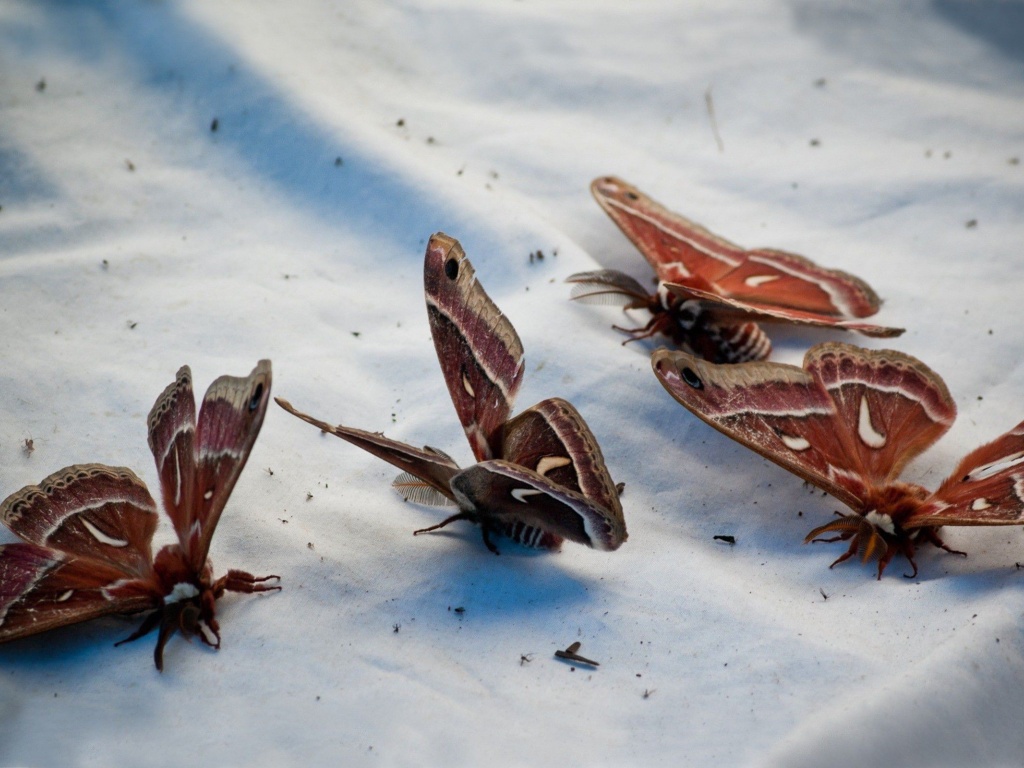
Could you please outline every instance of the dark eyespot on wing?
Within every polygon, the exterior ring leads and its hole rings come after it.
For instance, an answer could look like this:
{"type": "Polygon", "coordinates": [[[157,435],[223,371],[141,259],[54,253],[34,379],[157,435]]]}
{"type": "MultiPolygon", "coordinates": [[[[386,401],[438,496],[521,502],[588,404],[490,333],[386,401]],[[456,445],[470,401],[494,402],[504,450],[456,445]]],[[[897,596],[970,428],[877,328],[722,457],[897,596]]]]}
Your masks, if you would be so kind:
{"type": "Polygon", "coordinates": [[[703,383],[697,374],[690,367],[684,367],[681,372],[682,377],[686,384],[696,389],[703,389],[703,383]]]}
{"type": "Polygon", "coordinates": [[[252,396],[248,405],[248,409],[251,413],[259,407],[264,388],[262,381],[257,386],[252,396]]]}
{"type": "Polygon", "coordinates": [[[450,258],[445,262],[444,269],[446,275],[449,279],[454,281],[458,277],[459,269],[459,265],[457,259],[453,258],[450,258]]]}

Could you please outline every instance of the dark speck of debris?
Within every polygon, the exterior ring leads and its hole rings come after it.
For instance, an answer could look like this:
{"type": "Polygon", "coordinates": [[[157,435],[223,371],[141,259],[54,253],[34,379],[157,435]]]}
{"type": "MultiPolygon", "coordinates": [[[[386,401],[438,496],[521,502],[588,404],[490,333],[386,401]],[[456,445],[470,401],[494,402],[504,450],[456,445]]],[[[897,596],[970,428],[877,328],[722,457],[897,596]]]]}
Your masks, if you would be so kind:
{"type": "Polygon", "coordinates": [[[714,535],[713,540],[721,541],[730,545],[735,545],[736,541],[735,537],[731,535],[714,535]]]}
{"type": "Polygon", "coordinates": [[[313,499],[313,494],[307,491],[306,498],[306,500],[307,502],[313,499]]]}
{"type": "Polygon", "coordinates": [[[460,606],[453,609],[456,614],[464,614],[466,610],[464,607],[460,606]]]}
{"type": "Polygon", "coordinates": [[[355,331],[351,332],[351,333],[353,337],[357,338],[360,336],[361,332],[355,331]]]}
{"type": "Polygon", "coordinates": [[[976,228],[978,223],[976,219],[970,219],[965,223],[965,227],[969,229],[976,228]]]}
{"type": "Polygon", "coordinates": [[[823,598],[823,599],[827,601],[828,597],[829,597],[827,593],[822,589],[824,588],[819,588],[819,591],[823,598]]]}
{"type": "Polygon", "coordinates": [[[23,451],[26,456],[31,456],[34,450],[34,440],[31,438],[26,438],[23,443],[23,451]]]}
{"type": "Polygon", "coordinates": [[[655,691],[655,689],[645,689],[642,695],[643,700],[644,699],[648,699],[655,691]]]}
{"type": "Polygon", "coordinates": [[[405,122],[404,118],[399,118],[396,122],[396,126],[399,127],[403,127],[405,126],[405,122]]]}
{"type": "Polygon", "coordinates": [[[289,521],[287,519],[279,518],[280,522],[283,524],[288,524],[289,521]]]}
{"type": "Polygon", "coordinates": [[[312,551],[313,550],[315,549],[313,542],[308,542],[307,544],[307,548],[312,551]]]}
{"type": "Polygon", "coordinates": [[[395,623],[393,626],[393,633],[399,633],[401,625],[399,623],[395,623]]]}
{"type": "Polygon", "coordinates": [[[341,156],[337,156],[334,161],[334,165],[335,167],[339,167],[343,166],[343,160],[341,156]]]}
{"type": "Polygon", "coordinates": [[[532,661],[534,654],[532,653],[525,654],[521,654],[520,661],[520,666],[524,666],[532,661]]]}
{"type": "Polygon", "coordinates": [[[214,118],[210,125],[210,132],[217,132],[219,128],[219,118],[214,118]]]}
{"type": "Polygon", "coordinates": [[[489,172],[490,177],[493,179],[497,180],[499,177],[499,175],[497,171],[493,170],[489,172]]]}
{"type": "Polygon", "coordinates": [[[814,138],[809,141],[810,146],[814,147],[818,147],[821,143],[819,139],[815,138],[814,138]]]}
{"type": "Polygon", "coordinates": [[[136,321],[128,320],[127,323],[127,327],[130,329],[134,329],[136,328],[138,323],[136,321]]]}
{"type": "Polygon", "coordinates": [[[814,81],[814,85],[817,87],[822,88],[826,86],[827,82],[826,78],[821,77],[814,81]]]}
{"type": "Polygon", "coordinates": [[[46,81],[44,77],[36,83],[35,88],[36,92],[42,93],[46,88],[46,81]]]}
{"type": "Polygon", "coordinates": [[[570,644],[565,650],[556,650],[553,655],[557,658],[597,667],[600,663],[581,656],[577,652],[581,646],[581,642],[577,641],[570,644]]]}
{"type": "Polygon", "coordinates": [[[1018,157],[1012,157],[1007,160],[1009,165],[1017,165],[1021,162],[1020,161],[1018,157]]]}
{"type": "Polygon", "coordinates": [[[621,497],[624,494],[625,484],[624,482],[620,482],[615,485],[616,489],[617,495],[621,497]]]}
{"type": "Polygon", "coordinates": [[[273,468],[268,467],[264,470],[271,476],[275,475],[272,469],[273,468]]]}
{"type": "Polygon", "coordinates": [[[106,258],[101,261],[101,267],[104,271],[109,269],[109,262],[106,258]]]}
{"type": "Polygon", "coordinates": [[[125,159],[125,164],[128,171],[133,172],[134,172],[136,168],[133,162],[129,159],[125,159]]]}
{"type": "Polygon", "coordinates": [[[435,140],[433,136],[428,136],[426,139],[426,143],[429,144],[435,144],[435,140]]]}

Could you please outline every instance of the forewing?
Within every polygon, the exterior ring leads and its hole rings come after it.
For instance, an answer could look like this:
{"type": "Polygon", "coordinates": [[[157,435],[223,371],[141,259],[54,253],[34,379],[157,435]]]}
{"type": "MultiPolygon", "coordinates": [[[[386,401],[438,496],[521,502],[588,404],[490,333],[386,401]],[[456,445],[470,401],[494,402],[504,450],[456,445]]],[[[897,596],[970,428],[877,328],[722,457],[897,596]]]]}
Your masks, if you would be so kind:
{"type": "Polygon", "coordinates": [[[941,378],[917,359],[898,351],[886,350],[868,350],[847,344],[826,343],[815,346],[805,355],[804,366],[834,402],[840,422],[848,427],[849,454],[855,458],[854,466],[873,484],[883,486],[895,480],[907,462],[929,447],[952,425],[956,415],[955,404],[941,378]]]}
{"type": "Polygon", "coordinates": [[[125,574],[148,580],[152,573],[151,542],[158,520],[155,503],[144,484],[130,469],[93,464],[72,465],[53,473],[37,485],[28,486],[14,493],[0,504],[0,520],[22,539],[37,545],[105,564],[125,574]]]}
{"type": "Polygon", "coordinates": [[[436,350],[443,374],[458,415],[477,459],[484,460],[495,456],[500,444],[500,430],[510,413],[523,373],[523,349],[515,329],[478,283],[473,269],[460,244],[446,235],[437,232],[429,241],[424,263],[424,287],[429,320],[436,350]]]}
{"type": "Polygon", "coordinates": [[[130,613],[159,606],[161,599],[159,587],[154,579],[136,578],[104,560],[79,557],[54,549],[29,543],[0,546],[0,643],[113,613],[130,613]]]}
{"type": "Polygon", "coordinates": [[[198,418],[195,442],[196,465],[188,527],[176,527],[180,543],[191,566],[199,573],[205,565],[212,535],[233,488],[248,458],[262,425],[270,396],[272,375],[270,360],[261,360],[247,377],[221,376],[212,383],[205,394],[198,418]]]}
{"type": "MultiPolygon", "coordinates": [[[[421,480],[448,499],[454,500],[449,481],[459,470],[458,465],[444,453],[430,448],[418,448],[387,438],[382,434],[326,423],[297,410],[287,401],[276,397],[276,402],[288,412],[326,432],[345,440],[386,461],[421,480]]],[[[422,498],[429,503],[436,504],[435,498],[428,495],[422,498]]],[[[398,488],[409,500],[416,500],[413,495],[408,495],[398,488]]]]}
{"type": "Polygon", "coordinates": [[[148,442],[156,462],[163,504],[180,538],[191,529],[196,509],[193,502],[196,476],[195,442],[196,436],[196,414],[190,367],[186,365],[179,369],[175,381],[166,387],[155,403],[148,416],[148,442]]]}
{"type": "Polygon", "coordinates": [[[723,295],[745,302],[803,311],[816,315],[844,318],[869,316],[877,312],[881,303],[873,289],[861,279],[844,272],[825,268],[800,255],[772,249],[758,249],[745,252],[743,260],[731,270],[714,280],[723,295]]]}
{"type": "Polygon", "coordinates": [[[825,389],[804,369],[779,363],[755,362],[732,365],[715,365],[687,353],[658,349],[652,355],[653,369],[660,382],[675,399],[712,427],[830,493],[857,510],[867,491],[867,484],[848,451],[849,431],[825,389]]]}
{"type": "Polygon", "coordinates": [[[699,301],[702,309],[724,319],[732,318],[735,322],[743,319],[764,322],[780,322],[850,331],[873,337],[894,337],[902,334],[904,329],[880,326],[855,320],[844,319],[804,310],[771,305],[753,300],[747,301],[721,296],[714,293],[690,286],[678,284],[666,284],[667,288],[682,299],[699,301]]]}
{"type": "Polygon", "coordinates": [[[744,249],[712,233],[698,224],[667,209],[625,181],[611,176],[595,179],[591,185],[591,191],[598,203],[640,251],[655,270],[660,281],[681,283],[693,275],[712,281],[729,272],[743,262],[744,249]]]}
{"type": "Polygon", "coordinates": [[[453,476],[451,483],[460,507],[474,509],[486,523],[508,530],[518,524],[606,551],[617,549],[626,538],[625,527],[601,505],[581,494],[571,490],[532,470],[504,460],[492,460],[479,463],[453,476]]]}
{"type": "Polygon", "coordinates": [[[907,522],[906,527],[953,525],[1007,525],[1024,523],[1024,421],[1005,434],[968,454],[917,514],[907,522]]]}

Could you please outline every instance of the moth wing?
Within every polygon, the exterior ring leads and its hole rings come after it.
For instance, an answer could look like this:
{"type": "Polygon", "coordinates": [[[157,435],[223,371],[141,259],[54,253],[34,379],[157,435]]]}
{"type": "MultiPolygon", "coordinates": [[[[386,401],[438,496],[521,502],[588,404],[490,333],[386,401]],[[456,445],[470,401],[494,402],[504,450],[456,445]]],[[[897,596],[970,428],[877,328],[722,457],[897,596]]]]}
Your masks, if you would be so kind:
{"type": "Polygon", "coordinates": [[[154,404],[148,416],[148,441],[157,466],[163,505],[182,543],[193,524],[196,471],[196,413],[191,370],[186,364],[180,368],[174,381],[166,387],[154,404]]]}
{"type": "Polygon", "coordinates": [[[144,579],[153,578],[151,541],[158,522],[156,505],[145,485],[130,469],[93,464],[72,465],[53,473],[37,485],[28,486],[12,494],[0,504],[0,520],[16,534],[27,542],[108,566],[126,575],[144,579]]]}
{"type": "Polygon", "coordinates": [[[625,527],[601,505],[578,492],[569,489],[536,472],[504,460],[492,460],[479,463],[452,477],[452,487],[460,501],[474,509],[489,523],[513,529],[517,524],[606,551],[617,549],[626,538],[625,527]]]}
{"type": "Polygon", "coordinates": [[[523,349],[515,329],[478,283],[473,268],[458,241],[438,232],[429,240],[424,263],[424,283],[429,322],[439,362],[454,405],[476,458],[481,461],[494,457],[499,447],[501,427],[509,416],[523,373],[523,349]]]}
{"type": "Polygon", "coordinates": [[[853,466],[875,485],[882,486],[894,481],[908,462],[935,442],[952,425],[956,415],[956,406],[942,379],[919,360],[901,352],[890,350],[869,350],[846,344],[830,342],[813,347],[805,356],[804,366],[835,404],[839,421],[845,428],[848,455],[855,458],[853,466]]]}
{"type": "Polygon", "coordinates": [[[902,334],[904,329],[888,327],[821,314],[808,310],[776,306],[752,300],[742,300],[718,295],[712,292],[681,284],[666,284],[667,288],[674,294],[685,300],[697,300],[703,309],[722,319],[731,318],[736,321],[745,319],[763,322],[780,322],[850,331],[873,337],[894,337],[902,334]]]}
{"type": "Polygon", "coordinates": [[[662,281],[680,283],[695,275],[713,282],[743,262],[744,249],[712,233],[700,225],[666,208],[623,180],[609,176],[593,180],[591,190],[597,202],[648,261],[662,281]]]}
{"type": "Polygon", "coordinates": [[[850,438],[848,426],[841,420],[835,404],[818,381],[803,368],[778,363],[754,362],[731,365],[716,365],[683,352],[660,349],[652,354],[652,365],[657,378],[674,398],[710,426],[826,491],[856,510],[867,491],[867,480],[859,470],[848,446],[850,438]]]}
{"type": "Polygon", "coordinates": [[[503,435],[501,458],[542,475],[558,485],[579,493],[606,509],[608,514],[622,530],[624,539],[625,524],[617,490],[608,470],[598,442],[579,412],[568,402],[559,398],[551,398],[534,405],[507,423],[503,435]]]}
{"type": "Polygon", "coordinates": [[[864,317],[875,314],[882,304],[874,290],[860,278],[839,270],[827,269],[800,255],[773,249],[755,249],[745,252],[743,259],[733,269],[714,280],[723,295],[745,302],[803,311],[815,315],[841,318],[864,317]]]}
{"type": "Polygon", "coordinates": [[[199,573],[205,565],[212,536],[232,490],[247,461],[263,422],[269,400],[272,380],[271,362],[261,359],[247,377],[221,376],[212,383],[205,394],[198,417],[195,438],[195,476],[186,527],[175,525],[181,545],[191,566],[199,573]]]}
{"type": "Polygon", "coordinates": [[[113,565],[107,560],[78,557],[59,550],[31,543],[19,543],[0,546],[0,643],[52,629],[114,613],[131,613],[158,606],[161,599],[158,583],[152,578],[138,578],[113,565]]]}
{"type": "MultiPolygon", "coordinates": [[[[326,423],[297,410],[286,400],[275,398],[276,402],[289,413],[317,427],[324,432],[332,434],[380,458],[423,481],[443,496],[454,501],[449,482],[454,475],[459,472],[459,467],[452,459],[442,452],[432,448],[419,448],[387,438],[382,434],[326,423]]],[[[436,504],[436,498],[429,495],[425,497],[436,504]]]]}
{"type": "Polygon", "coordinates": [[[921,511],[907,521],[906,527],[953,525],[1008,525],[1024,523],[1024,421],[1003,435],[968,454],[925,504],[921,511]]]}

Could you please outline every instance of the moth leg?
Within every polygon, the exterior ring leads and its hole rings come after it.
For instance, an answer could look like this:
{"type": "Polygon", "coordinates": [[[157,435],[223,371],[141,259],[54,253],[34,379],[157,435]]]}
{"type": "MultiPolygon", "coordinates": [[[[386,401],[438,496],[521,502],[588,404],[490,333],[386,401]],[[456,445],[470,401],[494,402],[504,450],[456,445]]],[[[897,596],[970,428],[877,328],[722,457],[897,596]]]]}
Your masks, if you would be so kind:
{"type": "Polygon", "coordinates": [[[477,516],[470,512],[461,511],[436,524],[426,528],[415,530],[413,536],[434,531],[442,528],[458,520],[469,520],[473,522],[477,522],[477,516]]]}
{"type": "Polygon", "coordinates": [[[481,527],[482,538],[485,545],[489,551],[498,556],[500,553],[496,546],[490,538],[490,534],[491,532],[488,526],[482,524],[481,527]]]}
{"type": "Polygon", "coordinates": [[[963,551],[953,549],[944,542],[938,533],[938,528],[930,527],[921,529],[915,538],[916,542],[926,541],[941,549],[952,554],[959,555],[966,557],[967,553],[963,551]]]}
{"type": "Polygon", "coordinates": [[[267,585],[262,583],[271,580],[276,580],[280,581],[280,577],[276,575],[270,575],[262,577],[257,577],[247,572],[235,569],[231,569],[214,584],[213,591],[218,598],[226,591],[231,591],[245,593],[250,593],[281,590],[281,585],[267,585]]]}
{"type": "MultiPolygon", "coordinates": [[[[859,543],[855,538],[847,551],[830,564],[829,569],[833,568],[834,566],[843,562],[850,558],[855,554],[856,554],[859,548],[859,543]]],[[[830,540],[816,539],[813,541],[828,541],[830,540]]],[[[837,537],[837,539],[832,539],[831,541],[837,540],[843,537],[837,537]]]]}
{"type": "Polygon", "coordinates": [[[159,612],[160,622],[158,639],[154,652],[154,660],[158,671],[163,672],[163,650],[169,640],[182,626],[183,605],[179,603],[168,607],[159,612]]]}
{"type": "Polygon", "coordinates": [[[141,625],[129,636],[115,643],[113,647],[117,647],[123,644],[134,641],[152,632],[160,623],[162,616],[162,610],[154,610],[146,616],[141,625]]]}

